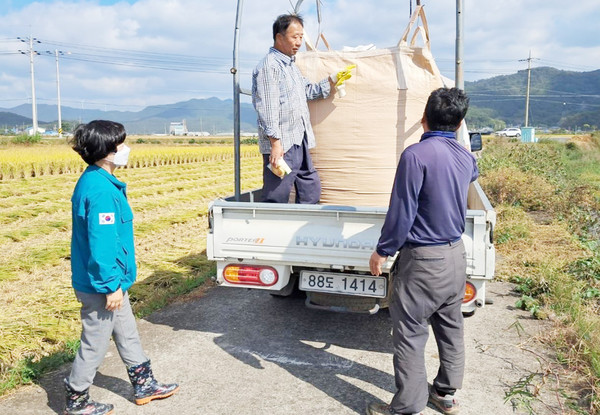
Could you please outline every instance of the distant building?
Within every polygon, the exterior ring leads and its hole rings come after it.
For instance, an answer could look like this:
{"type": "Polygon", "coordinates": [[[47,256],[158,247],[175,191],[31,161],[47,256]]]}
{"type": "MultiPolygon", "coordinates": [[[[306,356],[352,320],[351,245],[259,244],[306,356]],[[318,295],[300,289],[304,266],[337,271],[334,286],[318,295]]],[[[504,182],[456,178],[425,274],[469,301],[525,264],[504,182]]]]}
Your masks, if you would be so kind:
{"type": "Polygon", "coordinates": [[[186,124],[186,120],[181,121],[183,122],[172,122],[170,123],[169,134],[178,136],[181,135],[187,135],[188,132],[186,124]]]}
{"type": "MultiPolygon", "coordinates": [[[[27,129],[27,133],[29,136],[33,136],[34,134],[34,132],[33,127],[31,127],[27,129]]],[[[44,134],[46,130],[46,129],[39,127],[37,129],[37,133],[40,134],[44,134]]]]}
{"type": "Polygon", "coordinates": [[[210,136],[210,133],[205,131],[190,131],[186,133],[189,136],[194,136],[203,137],[210,136]]]}

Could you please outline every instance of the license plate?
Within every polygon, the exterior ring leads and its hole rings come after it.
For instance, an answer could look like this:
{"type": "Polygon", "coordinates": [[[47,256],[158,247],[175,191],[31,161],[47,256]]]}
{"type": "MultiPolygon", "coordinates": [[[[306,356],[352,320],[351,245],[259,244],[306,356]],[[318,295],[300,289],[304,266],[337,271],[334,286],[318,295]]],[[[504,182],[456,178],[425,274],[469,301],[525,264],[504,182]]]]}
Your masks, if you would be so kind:
{"type": "Polygon", "coordinates": [[[304,291],[310,291],[325,292],[341,294],[363,296],[385,298],[387,291],[387,279],[384,277],[367,276],[352,274],[325,273],[321,272],[301,271],[300,275],[299,288],[304,291]]]}

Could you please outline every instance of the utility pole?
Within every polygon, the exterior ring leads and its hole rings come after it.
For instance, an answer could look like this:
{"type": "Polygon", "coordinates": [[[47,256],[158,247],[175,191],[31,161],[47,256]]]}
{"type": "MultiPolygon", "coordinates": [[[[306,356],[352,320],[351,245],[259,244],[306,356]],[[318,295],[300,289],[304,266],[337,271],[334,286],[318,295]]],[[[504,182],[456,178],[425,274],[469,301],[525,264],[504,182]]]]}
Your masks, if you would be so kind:
{"type": "MultiPolygon", "coordinates": [[[[58,128],[59,138],[63,139],[62,132],[61,105],[60,85],[59,64],[59,54],[64,54],[65,52],[55,49],[54,53],[56,61],[56,69],[57,91],[57,97],[58,119],[58,128]]],[[[65,53],[70,54],[70,51],[65,53]]],[[[52,52],[47,51],[48,54],[52,52]]]]}
{"type": "Polygon", "coordinates": [[[33,128],[32,135],[37,135],[38,131],[37,107],[36,102],[35,92],[34,73],[34,61],[33,38],[30,36],[29,40],[30,56],[31,85],[32,87],[32,112],[33,128]]]}
{"type": "MultiPolygon", "coordinates": [[[[34,54],[38,54],[38,52],[34,51],[33,46],[34,41],[37,43],[41,43],[40,41],[34,38],[30,34],[29,38],[22,38],[18,37],[16,38],[25,43],[29,43],[29,47],[30,65],[31,80],[32,94],[32,124],[33,122],[32,131],[32,135],[36,135],[38,132],[38,128],[37,109],[35,92],[34,71],[34,54]]],[[[23,54],[26,54],[22,51],[19,51],[23,54]]]]}
{"type": "MultiPolygon", "coordinates": [[[[465,87],[464,85],[463,66],[463,32],[464,34],[463,25],[464,18],[463,11],[464,0],[456,0],[456,28],[455,51],[455,87],[464,91],[465,87]]],[[[465,127],[465,123],[463,121],[456,132],[456,136],[460,142],[464,142],[463,144],[470,150],[470,141],[468,132],[465,127]]]]}
{"type": "Polygon", "coordinates": [[[455,57],[455,87],[464,90],[463,63],[463,36],[464,32],[463,25],[464,18],[463,17],[463,6],[464,0],[456,0],[456,34],[455,57]]]}
{"type": "Polygon", "coordinates": [[[522,61],[527,61],[528,63],[528,69],[527,82],[526,95],[525,116],[525,127],[528,127],[529,102],[530,96],[530,88],[531,66],[531,62],[533,58],[531,56],[531,49],[529,52],[529,57],[526,59],[519,60],[522,61]]]}
{"type": "MultiPolygon", "coordinates": [[[[239,36],[243,6],[243,0],[238,0],[237,4],[236,21],[234,35],[233,60],[233,65],[230,71],[233,76],[233,85],[234,93],[233,95],[234,111],[234,180],[235,200],[239,202],[241,191],[241,180],[240,157],[240,129],[241,111],[240,94],[244,93],[241,89],[239,83],[238,63],[239,59],[239,55],[238,51],[239,47],[239,36]]],[[[214,133],[214,124],[213,126],[213,135],[214,133]]]]}

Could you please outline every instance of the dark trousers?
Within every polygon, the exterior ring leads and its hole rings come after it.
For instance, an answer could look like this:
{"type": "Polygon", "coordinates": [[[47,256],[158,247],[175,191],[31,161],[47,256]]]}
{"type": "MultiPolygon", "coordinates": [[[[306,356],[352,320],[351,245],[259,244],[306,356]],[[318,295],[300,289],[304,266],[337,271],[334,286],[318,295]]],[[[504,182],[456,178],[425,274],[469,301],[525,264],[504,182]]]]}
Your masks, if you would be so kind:
{"type": "Polygon", "coordinates": [[[428,399],[428,388],[424,353],[429,334],[428,323],[431,324],[439,352],[440,364],[438,372],[433,382],[434,386],[442,390],[460,389],[463,381],[465,359],[464,348],[463,318],[461,308],[466,282],[466,255],[463,243],[459,241],[451,244],[432,246],[404,247],[399,251],[397,261],[392,269],[393,283],[393,292],[390,310],[393,326],[394,360],[395,379],[397,390],[391,404],[395,413],[418,413],[426,407],[428,399]]]}
{"type": "Polygon", "coordinates": [[[301,146],[295,145],[286,152],[283,157],[293,172],[281,178],[280,178],[268,169],[269,159],[269,154],[263,154],[263,202],[280,203],[288,203],[292,187],[294,185],[296,196],[295,203],[308,204],[315,204],[319,202],[321,193],[321,183],[318,173],[314,167],[307,144],[307,140],[305,135],[301,146]]]}

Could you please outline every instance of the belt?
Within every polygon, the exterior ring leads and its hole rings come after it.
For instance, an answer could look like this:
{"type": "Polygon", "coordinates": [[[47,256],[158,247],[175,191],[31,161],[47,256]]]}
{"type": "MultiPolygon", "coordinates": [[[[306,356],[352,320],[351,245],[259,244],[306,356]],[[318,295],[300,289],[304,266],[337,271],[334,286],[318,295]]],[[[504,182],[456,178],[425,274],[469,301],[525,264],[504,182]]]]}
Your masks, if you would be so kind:
{"type": "Polygon", "coordinates": [[[456,239],[456,240],[443,242],[435,243],[429,243],[407,242],[401,247],[412,248],[427,246],[452,246],[461,241],[461,237],[460,237],[456,239]]]}

